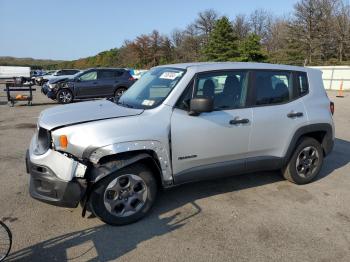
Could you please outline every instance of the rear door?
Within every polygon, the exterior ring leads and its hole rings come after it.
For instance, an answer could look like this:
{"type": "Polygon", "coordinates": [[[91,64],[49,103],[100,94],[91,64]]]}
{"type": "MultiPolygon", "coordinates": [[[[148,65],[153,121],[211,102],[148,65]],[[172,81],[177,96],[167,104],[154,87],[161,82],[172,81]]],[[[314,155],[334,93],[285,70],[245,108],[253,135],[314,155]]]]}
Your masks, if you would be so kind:
{"type": "Polygon", "coordinates": [[[216,166],[218,171],[222,173],[228,170],[234,170],[235,168],[242,172],[245,168],[245,158],[248,151],[248,146],[252,123],[252,109],[247,107],[246,103],[249,75],[247,71],[224,71],[206,74],[199,74],[194,84],[194,92],[190,84],[187,90],[180,99],[177,104],[177,108],[174,109],[171,120],[172,161],[175,178],[178,182],[189,180],[205,179],[207,175],[215,175],[214,171],[209,174],[206,173],[211,167],[216,166]],[[215,111],[208,113],[203,113],[198,116],[191,116],[188,114],[189,102],[192,97],[212,97],[214,100],[215,111]],[[194,170],[201,170],[195,174],[190,173],[194,170]],[[195,179],[193,175],[197,176],[195,179]]]}
{"type": "Polygon", "coordinates": [[[98,95],[100,97],[110,97],[114,96],[114,85],[115,87],[118,83],[118,81],[116,75],[117,71],[115,70],[109,70],[105,69],[107,70],[99,70],[98,75],[98,83],[99,87],[97,96],[98,95]]]}
{"type": "Polygon", "coordinates": [[[254,75],[253,88],[254,92],[253,105],[253,117],[254,119],[252,127],[251,140],[249,148],[249,155],[252,157],[260,157],[266,159],[270,158],[271,162],[276,164],[285,154],[293,135],[298,128],[306,124],[308,120],[306,110],[302,100],[298,94],[298,84],[296,72],[284,71],[271,71],[255,70],[254,75]],[[277,160],[274,163],[273,159],[277,160]]]}

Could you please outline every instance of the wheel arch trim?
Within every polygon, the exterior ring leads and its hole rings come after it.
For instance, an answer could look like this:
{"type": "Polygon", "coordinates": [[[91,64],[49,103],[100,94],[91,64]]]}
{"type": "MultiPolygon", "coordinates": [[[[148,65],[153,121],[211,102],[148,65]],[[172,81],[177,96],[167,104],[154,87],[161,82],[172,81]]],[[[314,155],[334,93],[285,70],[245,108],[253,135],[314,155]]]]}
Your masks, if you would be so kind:
{"type": "Polygon", "coordinates": [[[321,144],[322,148],[324,151],[325,155],[326,155],[331,152],[332,149],[334,144],[333,137],[333,129],[331,124],[327,123],[320,123],[318,124],[312,124],[300,127],[301,128],[297,129],[292,138],[284,158],[284,165],[286,165],[291,157],[295,149],[300,138],[308,134],[315,132],[325,132],[325,135],[323,139],[321,144]]]}

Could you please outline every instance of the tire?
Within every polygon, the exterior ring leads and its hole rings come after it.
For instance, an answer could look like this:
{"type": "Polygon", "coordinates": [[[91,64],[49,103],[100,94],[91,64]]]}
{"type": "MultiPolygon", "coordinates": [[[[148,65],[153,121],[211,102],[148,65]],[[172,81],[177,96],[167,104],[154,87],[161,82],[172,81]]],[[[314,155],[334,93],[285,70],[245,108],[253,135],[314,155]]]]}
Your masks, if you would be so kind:
{"type": "Polygon", "coordinates": [[[12,243],[12,234],[9,228],[1,221],[0,222],[0,261],[3,261],[8,255],[11,249],[12,243]]]}
{"type": "Polygon", "coordinates": [[[71,90],[67,89],[60,89],[57,93],[56,98],[58,102],[58,103],[63,104],[67,104],[73,102],[73,94],[71,90]]]}
{"type": "MultiPolygon", "coordinates": [[[[125,225],[133,223],[144,217],[150,210],[155,200],[157,192],[157,184],[154,176],[147,166],[139,163],[133,165],[117,171],[109,175],[97,183],[90,196],[88,206],[92,213],[106,223],[115,226],[125,225]],[[135,200],[135,196],[139,199],[143,200],[135,200]],[[125,186],[127,183],[131,187],[125,186]],[[137,180],[137,183],[132,182],[137,180]]],[[[100,167],[101,172],[109,170],[118,163],[114,161],[105,164],[100,167]]]]}
{"type": "Polygon", "coordinates": [[[116,100],[118,100],[121,96],[121,95],[128,89],[124,87],[121,87],[117,88],[114,94],[115,101],[116,100]]]}
{"type": "Polygon", "coordinates": [[[319,142],[313,138],[309,137],[303,137],[299,142],[296,148],[283,173],[284,178],[293,183],[300,185],[310,183],[319,173],[321,169],[323,162],[323,150],[319,142]]]}

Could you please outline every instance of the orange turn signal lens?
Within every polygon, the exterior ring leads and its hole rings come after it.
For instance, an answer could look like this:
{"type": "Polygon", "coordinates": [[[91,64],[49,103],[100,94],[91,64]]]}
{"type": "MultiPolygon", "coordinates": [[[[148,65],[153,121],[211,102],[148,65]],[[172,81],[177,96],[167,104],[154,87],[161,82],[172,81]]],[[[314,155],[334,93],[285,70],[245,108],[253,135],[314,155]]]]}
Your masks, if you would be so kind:
{"type": "Polygon", "coordinates": [[[66,135],[61,135],[60,138],[60,146],[62,149],[66,149],[68,145],[68,140],[66,135]]]}

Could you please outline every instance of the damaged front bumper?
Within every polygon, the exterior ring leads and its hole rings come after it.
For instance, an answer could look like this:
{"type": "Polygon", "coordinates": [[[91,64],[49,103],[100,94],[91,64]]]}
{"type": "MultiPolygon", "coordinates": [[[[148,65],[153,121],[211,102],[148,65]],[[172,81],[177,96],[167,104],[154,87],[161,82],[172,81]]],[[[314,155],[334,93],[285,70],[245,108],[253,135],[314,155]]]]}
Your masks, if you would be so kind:
{"type": "Polygon", "coordinates": [[[68,207],[72,208],[77,206],[84,195],[86,190],[86,182],[83,178],[86,170],[86,166],[54,150],[50,149],[42,155],[34,155],[34,149],[36,145],[36,138],[34,135],[29,149],[26,155],[26,165],[27,171],[30,175],[30,195],[34,198],[40,201],[54,205],[64,207],[68,207]]]}

